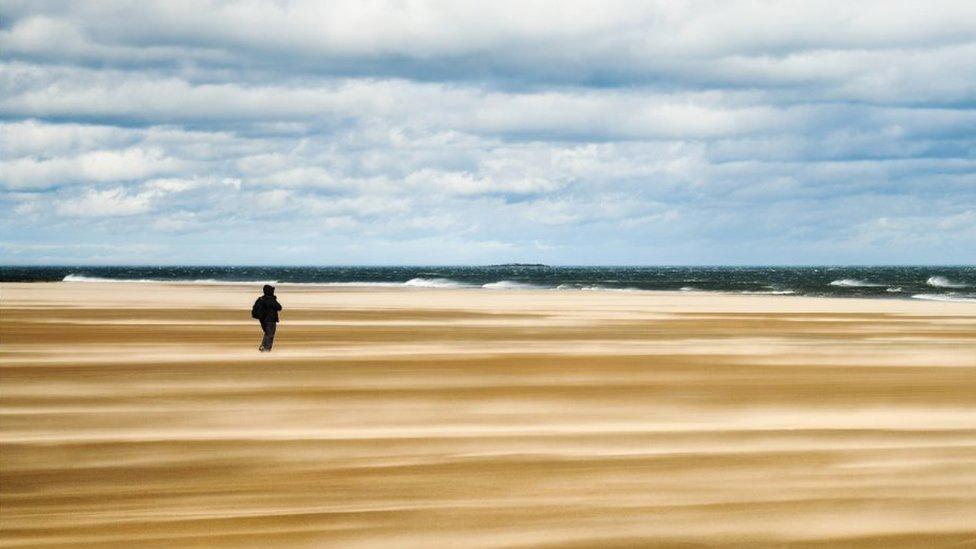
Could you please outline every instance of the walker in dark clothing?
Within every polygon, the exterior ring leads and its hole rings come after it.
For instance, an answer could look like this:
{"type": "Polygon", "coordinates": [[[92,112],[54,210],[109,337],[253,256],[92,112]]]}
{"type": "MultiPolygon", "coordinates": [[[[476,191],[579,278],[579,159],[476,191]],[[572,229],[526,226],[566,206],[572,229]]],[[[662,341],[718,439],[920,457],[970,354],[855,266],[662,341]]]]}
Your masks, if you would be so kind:
{"type": "Polygon", "coordinates": [[[252,309],[252,318],[259,320],[261,326],[264,334],[259,351],[264,352],[270,352],[272,349],[274,338],[276,331],[276,325],[279,320],[278,312],[282,310],[282,306],[278,302],[274,293],[274,287],[270,285],[265,285],[263,289],[264,295],[260,297],[256,300],[252,309]]]}

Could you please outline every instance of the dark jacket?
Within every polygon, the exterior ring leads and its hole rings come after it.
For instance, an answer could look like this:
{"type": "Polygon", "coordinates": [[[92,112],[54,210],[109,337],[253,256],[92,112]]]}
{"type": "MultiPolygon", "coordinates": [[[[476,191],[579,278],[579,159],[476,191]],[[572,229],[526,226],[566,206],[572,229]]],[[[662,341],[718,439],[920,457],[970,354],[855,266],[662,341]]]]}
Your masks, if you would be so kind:
{"type": "Polygon", "coordinates": [[[263,322],[279,322],[278,311],[282,311],[282,307],[278,302],[275,295],[263,295],[257,299],[252,309],[252,317],[263,322]]]}

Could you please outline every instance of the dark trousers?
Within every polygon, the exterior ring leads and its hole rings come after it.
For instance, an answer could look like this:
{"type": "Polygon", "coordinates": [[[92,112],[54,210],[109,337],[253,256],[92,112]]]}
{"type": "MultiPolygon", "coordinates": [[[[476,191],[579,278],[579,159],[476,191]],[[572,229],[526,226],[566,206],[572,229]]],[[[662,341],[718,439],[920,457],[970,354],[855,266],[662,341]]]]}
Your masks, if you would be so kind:
{"type": "Polygon", "coordinates": [[[264,335],[262,341],[262,347],[268,350],[272,349],[274,339],[276,330],[276,322],[261,320],[260,322],[264,335]]]}

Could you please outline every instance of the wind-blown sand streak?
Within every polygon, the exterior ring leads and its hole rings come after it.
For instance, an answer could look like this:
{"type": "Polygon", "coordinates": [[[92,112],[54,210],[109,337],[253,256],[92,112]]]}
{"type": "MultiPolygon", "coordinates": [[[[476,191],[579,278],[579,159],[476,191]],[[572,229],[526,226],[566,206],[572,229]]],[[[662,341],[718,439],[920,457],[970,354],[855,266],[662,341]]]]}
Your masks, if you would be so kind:
{"type": "Polygon", "coordinates": [[[255,288],[63,283],[3,285],[0,325],[0,541],[5,547],[75,545],[128,546],[558,547],[671,545],[976,546],[976,306],[958,303],[647,293],[279,288],[285,310],[274,354],[258,355],[259,329],[247,317],[255,288]]]}

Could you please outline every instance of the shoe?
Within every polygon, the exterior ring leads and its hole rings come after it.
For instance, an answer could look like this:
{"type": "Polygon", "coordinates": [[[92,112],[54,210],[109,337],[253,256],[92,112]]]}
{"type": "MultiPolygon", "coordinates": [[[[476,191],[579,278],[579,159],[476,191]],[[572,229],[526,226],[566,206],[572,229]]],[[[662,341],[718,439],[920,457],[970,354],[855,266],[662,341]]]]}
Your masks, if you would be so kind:
{"type": "Polygon", "coordinates": [[[265,347],[261,346],[258,350],[263,353],[268,351],[265,347]]]}

